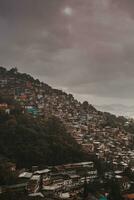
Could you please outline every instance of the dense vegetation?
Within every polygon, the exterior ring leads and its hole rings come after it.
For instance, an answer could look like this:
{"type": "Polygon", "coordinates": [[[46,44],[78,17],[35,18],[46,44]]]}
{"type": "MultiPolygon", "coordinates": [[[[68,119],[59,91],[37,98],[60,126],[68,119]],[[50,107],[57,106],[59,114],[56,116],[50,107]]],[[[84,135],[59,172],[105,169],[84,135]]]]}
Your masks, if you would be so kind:
{"type": "Polygon", "coordinates": [[[0,113],[0,151],[3,156],[12,161],[16,163],[18,167],[30,167],[33,165],[53,165],[65,163],[70,162],[75,162],[80,161],[85,159],[85,155],[82,151],[80,147],[74,140],[66,130],[64,126],[61,121],[54,117],[45,121],[40,121],[31,117],[31,116],[16,113],[16,115],[13,111],[11,115],[3,114],[5,113],[0,113]]]}
{"type": "Polygon", "coordinates": [[[117,118],[117,116],[107,112],[104,112],[103,114],[105,118],[105,124],[104,122],[103,127],[108,126],[115,128],[118,127],[125,130],[127,132],[131,134],[134,134],[134,119],[129,119],[129,123],[128,120],[128,119],[123,116],[118,116],[117,118]]]}

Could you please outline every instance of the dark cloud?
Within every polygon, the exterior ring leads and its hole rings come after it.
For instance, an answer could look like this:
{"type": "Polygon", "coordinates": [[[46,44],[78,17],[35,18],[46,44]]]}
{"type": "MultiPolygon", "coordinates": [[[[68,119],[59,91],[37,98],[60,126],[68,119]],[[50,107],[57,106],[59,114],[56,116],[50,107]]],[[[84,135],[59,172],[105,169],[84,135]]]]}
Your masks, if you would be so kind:
{"type": "Polygon", "coordinates": [[[133,37],[134,33],[134,22],[133,18],[134,0],[128,0],[49,0],[0,0],[0,64],[6,66],[16,65],[21,71],[28,72],[56,87],[64,88],[70,92],[76,93],[79,95],[87,97],[89,95],[94,101],[103,102],[108,98],[112,101],[122,101],[123,98],[128,102],[132,101],[134,97],[132,90],[134,86],[134,66],[133,68],[134,58],[133,54],[134,48],[134,41],[133,37]]]}
{"type": "Polygon", "coordinates": [[[122,10],[126,12],[132,17],[134,17],[134,12],[133,11],[134,5],[134,1],[132,0],[111,0],[112,7],[113,5],[115,9],[116,8],[122,10]]]}

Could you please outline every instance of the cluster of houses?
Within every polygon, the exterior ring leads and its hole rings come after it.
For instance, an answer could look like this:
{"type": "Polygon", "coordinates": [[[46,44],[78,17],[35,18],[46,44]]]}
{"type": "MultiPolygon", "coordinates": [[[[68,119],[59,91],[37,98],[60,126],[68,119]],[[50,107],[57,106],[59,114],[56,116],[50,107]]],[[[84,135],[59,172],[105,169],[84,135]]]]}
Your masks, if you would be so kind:
{"type": "MultiPolygon", "coordinates": [[[[118,168],[118,164],[122,163],[122,167],[127,167],[130,161],[134,160],[134,151],[133,146],[134,136],[125,132],[123,129],[116,128],[112,128],[108,126],[102,128],[101,125],[105,122],[105,118],[103,113],[99,112],[89,104],[84,105],[79,102],[70,94],[69,95],[59,90],[53,89],[47,85],[38,81],[33,81],[26,76],[22,76],[18,78],[16,73],[12,75],[4,74],[6,76],[0,75],[0,93],[5,95],[14,100],[21,106],[23,112],[27,112],[35,117],[39,116],[42,117],[56,116],[62,120],[69,131],[78,143],[82,145],[83,149],[89,153],[94,153],[100,158],[102,158],[109,162],[110,161],[118,168]]],[[[4,110],[8,113],[10,113],[11,105],[9,106],[7,103],[3,102],[0,105],[0,110],[4,110]]]]}
{"type": "Polygon", "coordinates": [[[74,196],[77,197],[78,193],[80,193],[83,187],[86,178],[86,181],[92,181],[98,177],[97,175],[97,171],[95,167],[93,162],[82,162],[80,163],[76,163],[57,166],[49,167],[46,169],[40,170],[36,170],[36,168],[34,168],[33,172],[29,173],[30,172],[23,172],[18,176],[22,179],[26,178],[28,179],[27,190],[30,196],[33,195],[38,194],[40,191],[45,197],[52,198],[56,197],[60,199],[69,199],[74,196]]]}
{"type": "MultiPolygon", "coordinates": [[[[39,117],[46,118],[51,116],[55,116],[59,118],[65,125],[68,131],[74,138],[83,148],[86,152],[90,154],[95,154],[99,158],[106,162],[106,163],[110,163],[112,170],[119,171],[125,170],[127,167],[131,167],[132,171],[134,168],[134,150],[133,146],[134,142],[134,135],[129,134],[122,128],[113,128],[109,126],[102,126],[102,124],[105,124],[105,118],[104,114],[98,111],[92,106],[85,102],[82,104],[76,100],[74,98],[71,94],[67,94],[59,90],[53,89],[47,85],[36,80],[35,80],[28,75],[23,74],[17,73],[12,74],[6,73],[4,75],[0,73],[0,93],[4,98],[2,99],[11,99],[20,106],[23,113],[28,113],[35,117],[39,117]]],[[[44,191],[50,192],[54,190],[58,191],[58,195],[60,190],[60,189],[65,187],[66,183],[71,188],[75,187],[79,187],[80,184],[84,182],[84,179],[85,178],[73,173],[73,165],[59,167],[60,169],[59,173],[57,168],[57,172],[60,178],[55,183],[57,175],[51,174],[49,169],[45,174],[43,171],[43,185],[44,191]],[[70,166],[72,168],[70,171],[70,166]]],[[[8,115],[15,104],[11,105],[10,102],[4,101],[0,101],[0,110],[4,110],[8,115]]],[[[38,171],[36,173],[32,174],[30,178],[29,191],[33,187],[32,184],[39,182],[42,172],[38,171]]],[[[96,178],[97,174],[96,171],[92,171],[87,175],[91,178],[96,178]]],[[[68,192],[69,188],[68,188],[65,194],[60,193],[60,195],[69,195],[68,192]]],[[[121,175],[116,175],[120,180],[121,175]]],[[[24,174],[29,177],[31,174],[24,174]]],[[[94,164],[88,163],[87,165],[94,164]]],[[[38,186],[36,189],[38,190],[38,186]]]]}
{"type": "MultiPolygon", "coordinates": [[[[122,130],[118,129],[120,128],[115,128],[107,127],[103,128],[93,127],[90,125],[89,130],[89,132],[85,134],[80,137],[79,138],[78,142],[83,146],[84,150],[88,152],[89,153],[95,153],[97,157],[102,159],[107,162],[113,165],[113,168],[119,170],[123,170],[129,166],[131,164],[133,168],[134,164],[134,157],[133,140],[133,136],[130,134],[128,134],[122,130]]],[[[76,141],[77,139],[78,135],[76,133],[76,141]]]]}
{"type": "Polygon", "coordinates": [[[1,194],[7,191],[14,192],[24,193],[31,199],[56,199],[58,200],[69,199],[73,200],[78,199],[83,199],[84,191],[86,186],[89,186],[93,184],[96,185],[96,191],[95,195],[89,192],[89,199],[94,199],[99,200],[103,199],[105,200],[109,199],[108,196],[110,191],[107,186],[110,180],[115,180],[119,183],[121,191],[123,195],[124,199],[133,199],[129,197],[132,197],[133,193],[128,193],[129,189],[134,187],[134,182],[132,183],[128,177],[124,174],[123,170],[117,170],[105,172],[105,177],[100,177],[95,164],[92,160],[87,162],[84,162],[67,164],[55,166],[46,166],[46,168],[39,169],[39,166],[34,166],[30,169],[24,169],[16,170],[15,164],[11,163],[7,163],[7,165],[11,171],[17,174],[18,178],[18,184],[4,187],[0,187],[0,192],[1,194]],[[98,196],[95,198],[96,194],[98,196]]]}
{"type": "Polygon", "coordinates": [[[16,170],[14,164],[9,163],[8,166],[10,166],[10,171],[15,172],[15,170],[18,177],[18,184],[9,186],[1,187],[0,193],[3,193],[7,191],[18,192],[23,192],[27,193],[27,196],[32,197],[38,197],[48,199],[74,199],[78,197],[83,191],[83,187],[85,183],[85,181],[88,183],[98,179],[98,173],[96,168],[94,164],[94,162],[90,161],[88,162],[84,162],[67,164],[63,165],[53,166],[47,166],[47,168],[43,169],[39,169],[38,166],[33,166],[31,170],[26,169],[16,170]]]}
{"type": "MultiPolygon", "coordinates": [[[[89,104],[82,104],[76,100],[74,98],[71,94],[67,94],[59,90],[53,89],[47,85],[38,81],[31,79],[27,74],[26,76],[20,75],[21,77],[18,78],[17,74],[10,75],[8,74],[4,76],[0,74],[0,93],[11,98],[21,106],[23,112],[27,112],[35,117],[39,116],[42,117],[56,116],[63,122],[68,130],[78,143],[82,145],[83,149],[89,153],[94,153],[100,158],[102,158],[108,162],[112,162],[118,169],[118,164],[123,168],[127,167],[134,159],[134,150],[133,148],[134,136],[125,132],[122,128],[112,128],[108,126],[102,128],[101,125],[105,122],[105,118],[101,112],[99,112],[89,104]]],[[[9,114],[12,106],[4,102],[0,102],[0,110],[4,110],[9,114]]]]}

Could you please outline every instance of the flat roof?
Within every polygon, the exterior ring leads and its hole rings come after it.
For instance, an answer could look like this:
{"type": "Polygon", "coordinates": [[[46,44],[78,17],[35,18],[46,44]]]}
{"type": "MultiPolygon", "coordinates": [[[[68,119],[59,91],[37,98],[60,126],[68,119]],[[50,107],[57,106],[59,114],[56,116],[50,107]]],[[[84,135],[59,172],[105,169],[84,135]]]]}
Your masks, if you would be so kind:
{"type": "Polygon", "coordinates": [[[43,190],[46,190],[53,191],[60,188],[62,187],[56,184],[53,185],[45,186],[44,185],[43,190]]]}
{"type": "Polygon", "coordinates": [[[33,175],[31,179],[32,180],[39,180],[40,178],[40,176],[38,175],[33,175]]]}
{"type": "Polygon", "coordinates": [[[28,172],[24,172],[20,174],[19,177],[20,178],[31,178],[32,174],[33,173],[28,172]]]}
{"type": "Polygon", "coordinates": [[[44,195],[41,193],[31,193],[33,194],[29,194],[28,196],[35,197],[42,197],[43,199],[44,195]]]}
{"type": "Polygon", "coordinates": [[[44,170],[39,170],[34,172],[34,174],[42,174],[50,172],[52,170],[46,169],[42,169],[44,170]]]}

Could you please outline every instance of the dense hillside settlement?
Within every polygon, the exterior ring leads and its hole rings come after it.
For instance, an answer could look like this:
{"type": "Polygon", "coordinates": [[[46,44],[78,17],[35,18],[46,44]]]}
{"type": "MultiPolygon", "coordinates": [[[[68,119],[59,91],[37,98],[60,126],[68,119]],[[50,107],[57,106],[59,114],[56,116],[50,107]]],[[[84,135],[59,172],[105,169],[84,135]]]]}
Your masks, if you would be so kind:
{"type": "Polygon", "coordinates": [[[13,194],[13,199],[92,199],[111,199],[115,200],[126,199],[134,199],[134,123],[133,119],[127,119],[123,117],[117,117],[108,113],[100,112],[87,102],[79,103],[71,94],[67,94],[63,91],[51,88],[50,86],[26,74],[18,72],[16,68],[8,70],[0,66],[0,186],[0,199],[9,199],[13,194]]]}

